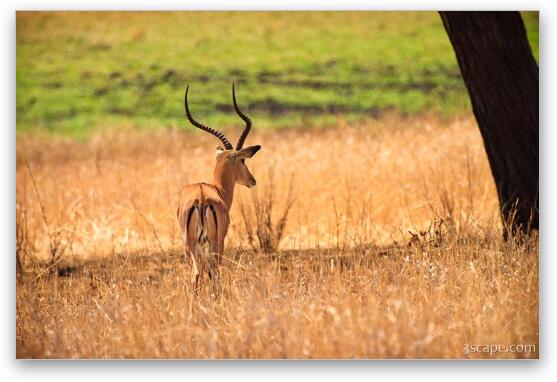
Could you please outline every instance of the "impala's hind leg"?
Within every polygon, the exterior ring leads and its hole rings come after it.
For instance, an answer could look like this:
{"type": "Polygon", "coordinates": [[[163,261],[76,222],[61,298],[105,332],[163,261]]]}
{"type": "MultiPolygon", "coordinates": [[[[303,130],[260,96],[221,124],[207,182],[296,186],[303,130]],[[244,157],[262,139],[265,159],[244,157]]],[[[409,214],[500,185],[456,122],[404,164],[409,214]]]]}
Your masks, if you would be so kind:
{"type": "Polygon", "coordinates": [[[211,262],[208,266],[208,274],[211,284],[213,294],[215,298],[219,299],[220,289],[220,278],[218,265],[217,261],[217,254],[211,251],[211,262]]]}
{"type": "Polygon", "coordinates": [[[195,294],[197,294],[199,289],[200,275],[200,273],[198,265],[198,261],[196,261],[196,257],[193,251],[192,252],[191,250],[190,255],[192,261],[191,276],[191,283],[192,289],[195,294]]]}
{"type": "Polygon", "coordinates": [[[208,252],[207,261],[208,275],[211,282],[212,290],[214,297],[218,299],[220,290],[219,259],[219,242],[218,225],[216,211],[212,205],[208,205],[205,211],[205,221],[207,225],[208,252]]]}
{"type": "Polygon", "coordinates": [[[197,206],[192,206],[188,213],[185,236],[186,252],[186,257],[191,258],[191,279],[190,279],[192,291],[197,295],[199,288],[201,273],[201,264],[200,259],[197,253],[198,250],[197,245],[196,229],[200,218],[198,208],[197,206]]]}

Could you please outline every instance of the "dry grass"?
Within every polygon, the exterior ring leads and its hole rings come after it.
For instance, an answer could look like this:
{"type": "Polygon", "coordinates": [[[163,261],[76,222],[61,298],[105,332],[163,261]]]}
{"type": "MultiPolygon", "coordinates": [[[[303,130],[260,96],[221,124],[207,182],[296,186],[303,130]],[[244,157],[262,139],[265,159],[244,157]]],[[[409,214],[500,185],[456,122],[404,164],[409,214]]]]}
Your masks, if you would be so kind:
{"type": "Polygon", "coordinates": [[[257,178],[261,201],[268,200],[269,169],[274,168],[272,227],[276,227],[288,203],[290,179],[294,179],[291,197],[293,201],[278,250],[271,256],[251,250],[239,204],[254,208],[251,191],[237,187],[222,273],[222,295],[215,301],[206,289],[195,299],[189,288],[189,263],[184,261],[175,213],[180,184],[211,179],[215,141],[201,134],[187,134],[172,130],[158,133],[109,132],[82,143],[28,135],[17,137],[17,254],[21,272],[17,286],[17,357],[94,358],[380,358],[389,357],[462,358],[465,344],[534,344],[534,353],[475,353],[473,357],[538,357],[538,237],[502,242],[494,186],[480,137],[472,119],[460,119],[447,123],[426,119],[401,120],[388,117],[370,126],[347,126],[339,120],[338,129],[255,132],[248,140],[264,147],[248,164],[257,178]]]}
{"type": "Polygon", "coordinates": [[[270,254],[274,257],[279,248],[280,242],[283,236],[289,213],[295,200],[293,196],[294,176],[289,180],[288,193],[283,208],[274,222],[275,208],[275,192],[274,175],[275,167],[271,166],[266,179],[267,183],[263,191],[264,197],[260,197],[258,189],[255,189],[251,196],[251,205],[240,201],[239,207],[247,238],[251,247],[255,251],[270,254]]]}

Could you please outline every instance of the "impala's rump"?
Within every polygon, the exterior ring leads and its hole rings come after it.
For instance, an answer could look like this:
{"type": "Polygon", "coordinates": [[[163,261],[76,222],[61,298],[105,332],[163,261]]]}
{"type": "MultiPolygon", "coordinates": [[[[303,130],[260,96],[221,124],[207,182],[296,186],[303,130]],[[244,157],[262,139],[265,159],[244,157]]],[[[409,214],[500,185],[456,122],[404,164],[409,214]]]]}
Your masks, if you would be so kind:
{"type": "Polygon", "coordinates": [[[214,232],[218,237],[218,225],[215,208],[210,204],[203,205],[193,205],[188,212],[187,224],[186,225],[188,233],[188,237],[192,237],[195,243],[202,246],[206,244],[209,240],[209,229],[212,233],[214,232]]]}
{"type": "Polygon", "coordinates": [[[183,237],[184,243],[193,255],[204,253],[219,253],[218,245],[219,241],[226,229],[228,224],[228,211],[224,203],[219,195],[219,191],[212,185],[204,183],[198,183],[185,186],[182,192],[188,198],[182,197],[183,202],[178,206],[177,215],[183,237]]]}
{"type": "Polygon", "coordinates": [[[188,245],[192,246],[197,244],[204,245],[212,239],[217,239],[219,235],[219,223],[217,215],[217,209],[222,208],[222,202],[219,200],[215,200],[213,193],[215,192],[210,185],[201,183],[187,186],[184,189],[184,193],[191,193],[191,188],[197,188],[196,196],[185,203],[181,203],[178,208],[177,215],[179,222],[188,245]]]}

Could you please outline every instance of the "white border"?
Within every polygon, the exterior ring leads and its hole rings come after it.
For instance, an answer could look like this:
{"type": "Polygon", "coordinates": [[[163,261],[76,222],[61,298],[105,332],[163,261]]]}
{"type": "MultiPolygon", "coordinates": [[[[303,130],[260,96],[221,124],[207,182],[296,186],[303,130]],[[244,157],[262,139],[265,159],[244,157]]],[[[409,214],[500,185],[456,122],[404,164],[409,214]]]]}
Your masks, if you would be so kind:
{"type": "Polygon", "coordinates": [[[554,25],[557,21],[554,2],[509,0],[503,1],[382,1],[293,1],[289,0],[269,2],[237,0],[233,3],[213,0],[181,2],[161,0],[156,2],[141,0],[129,1],[99,0],[75,2],[67,1],[1,1],[2,33],[2,57],[0,61],[2,78],[1,104],[4,123],[0,131],[0,166],[5,183],[0,187],[2,207],[1,229],[2,241],[3,299],[1,361],[0,370],[5,380],[75,381],[124,380],[142,381],[163,380],[205,380],[209,377],[225,381],[238,380],[262,380],[291,378],[328,380],[369,379],[373,377],[406,380],[446,381],[495,380],[521,381],[534,379],[549,380],[551,375],[557,375],[557,365],[554,347],[557,343],[553,326],[556,321],[554,295],[556,279],[551,272],[556,271],[557,235],[551,233],[555,227],[556,205],[551,196],[557,196],[553,166],[556,162],[555,133],[557,126],[554,102],[557,85],[555,79],[555,42],[557,38],[554,25]],[[449,9],[470,10],[474,9],[497,10],[504,9],[541,10],[540,20],[541,154],[540,160],[541,250],[540,273],[541,308],[540,361],[511,362],[507,361],[437,361],[325,362],[253,362],[245,361],[211,362],[43,362],[15,361],[15,267],[13,254],[15,250],[15,23],[15,9],[19,10],[48,9],[159,10],[194,9],[217,10],[223,9],[252,10],[307,10],[312,9],[349,10],[373,9],[378,10],[428,10],[449,9]]]}
{"type": "Polygon", "coordinates": [[[40,9],[47,10],[169,10],[443,10],[447,9],[464,10],[475,10],[479,9],[492,10],[535,10],[545,8],[543,1],[539,0],[530,1],[518,0],[493,0],[488,2],[477,0],[462,1],[458,2],[452,1],[383,0],[384,1],[345,0],[341,1],[337,0],[289,0],[277,1],[237,0],[233,2],[228,2],[220,0],[190,1],[186,2],[162,0],[156,2],[145,0],[127,0],[121,1],[100,0],[96,1],[86,0],[78,2],[66,0],[60,1],[23,1],[11,2],[17,4],[11,9],[26,10],[40,9]]]}

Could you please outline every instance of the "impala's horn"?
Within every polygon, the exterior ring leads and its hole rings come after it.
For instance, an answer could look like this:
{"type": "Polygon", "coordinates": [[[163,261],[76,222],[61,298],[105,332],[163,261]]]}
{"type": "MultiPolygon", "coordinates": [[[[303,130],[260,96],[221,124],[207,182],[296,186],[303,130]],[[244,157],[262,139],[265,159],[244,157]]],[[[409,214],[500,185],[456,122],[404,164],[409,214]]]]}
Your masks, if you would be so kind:
{"type": "Polygon", "coordinates": [[[235,94],[235,90],[234,83],[232,85],[233,104],[236,112],[245,123],[245,126],[239,138],[236,146],[236,150],[238,150],[242,149],[244,142],[248,135],[251,128],[252,121],[251,121],[249,117],[242,113],[238,107],[235,94]]]}
{"type": "Polygon", "coordinates": [[[193,119],[189,110],[188,103],[188,96],[189,86],[188,84],[185,94],[185,112],[188,119],[190,123],[196,127],[213,135],[217,137],[224,145],[225,149],[229,150],[233,150],[233,146],[223,133],[202,124],[193,119]]]}

